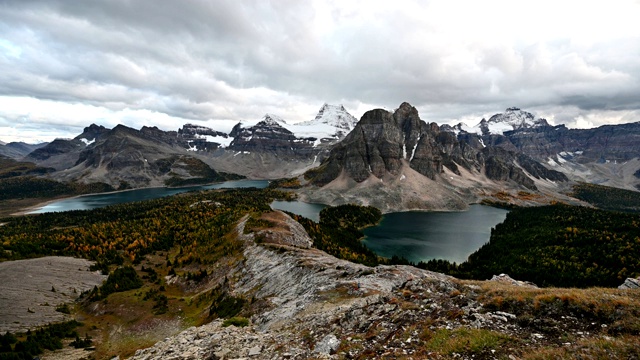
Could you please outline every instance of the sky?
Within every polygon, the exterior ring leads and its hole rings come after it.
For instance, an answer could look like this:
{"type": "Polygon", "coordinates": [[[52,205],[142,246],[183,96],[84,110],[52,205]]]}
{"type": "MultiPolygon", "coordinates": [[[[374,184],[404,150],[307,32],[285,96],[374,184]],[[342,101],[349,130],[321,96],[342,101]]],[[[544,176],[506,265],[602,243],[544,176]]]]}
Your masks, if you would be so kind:
{"type": "Polygon", "coordinates": [[[146,125],[174,131],[188,122],[227,131],[238,121],[254,121],[269,112],[293,123],[313,119],[323,103],[342,104],[356,118],[375,107],[394,110],[405,100],[417,108],[426,122],[476,125],[481,119],[515,106],[555,123],[579,128],[640,121],[640,0],[589,1],[547,0],[350,1],[249,0],[0,0],[0,141],[35,142],[74,137],[93,122],[111,128],[120,123],[137,129],[146,125]]]}

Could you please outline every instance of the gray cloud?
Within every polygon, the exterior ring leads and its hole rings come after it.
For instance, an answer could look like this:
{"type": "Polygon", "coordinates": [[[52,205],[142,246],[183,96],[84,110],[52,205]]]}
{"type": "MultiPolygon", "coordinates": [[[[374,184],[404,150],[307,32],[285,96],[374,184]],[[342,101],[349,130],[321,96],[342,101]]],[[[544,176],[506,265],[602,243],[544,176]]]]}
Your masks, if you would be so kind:
{"type": "MultiPolygon", "coordinates": [[[[638,2],[622,1],[604,8],[599,5],[582,5],[578,17],[574,6],[561,6],[545,0],[513,4],[493,1],[453,4],[411,1],[384,2],[224,1],[112,0],[108,1],[32,0],[5,0],[0,8],[0,120],[0,127],[17,129],[9,119],[51,124],[50,135],[58,127],[61,134],[100,120],[106,125],[121,121],[134,128],[156,120],[173,130],[187,120],[215,126],[217,121],[255,119],[270,111],[293,121],[310,119],[323,102],[344,103],[357,117],[370,107],[396,108],[404,100],[417,106],[425,120],[440,122],[474,121],[514,105],[575,126],[623,121],[638,121],[640,84],[640,32],[632,21],[640,9],[638,2]],[[31,108],[21,108],[10,100],[28,97],[41,111],[35,116],[31,108]],[[57,119],[64,119],[73,128],[61,129],[57,119]],[[84,111],[85,118],[67,112],[84,111]],[[52,106],[60,102],[69,106],[52,106]]],[[[0,135],[2,141],[12,140],[6,135],[0,135]]]]}

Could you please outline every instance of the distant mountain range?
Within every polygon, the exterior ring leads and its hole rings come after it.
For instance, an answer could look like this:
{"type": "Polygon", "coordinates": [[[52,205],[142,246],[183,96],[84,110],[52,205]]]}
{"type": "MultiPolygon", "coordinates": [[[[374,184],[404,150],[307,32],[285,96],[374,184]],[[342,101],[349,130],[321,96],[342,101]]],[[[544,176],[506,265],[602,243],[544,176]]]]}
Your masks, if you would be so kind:
{"type": "Polygon", "coordinates": [[[4,143],[0,144],[0,155],[9,158],[16,159],[20,159],[29,154],[35,150],[48,144],[47,143],[33,144],[29,144],[22,142],[12,142],[8,143],[4,143]]]}
{"type": "Polygon", "coordinates": [[[516,130],[527,129],[539,127],[549,126],[548,122],[544,118],[535,119],[534,115],[515,107],[506,109],[505,113],[499,113],[492,116],[487,120],[483,118],[479,123],[472,127],[470,127],[463,123],[460,123],[454,126],[446,125],[442,125],[442,130],[457,133],[473,133],[485,136],[488,135],[502,135],[506,132],[516,130]]]}
{"type": "MultiPolygon", "coordinates": [[[[144,127],[139,130],[120,125],[112,129],[93,124],[73,139],[58,139],[46,144],[9,143],[0,145],[0,156],[32,163],[52,171],[44,175],[60,181],[104,182],[116,188],[190,184],[226,178],[232,174],[254,178],[270,179],[299,176],[305,187],[299,192],[308,200],[330,203],[355,202],[375,205],[383,209],[455,209],[506,192],[536,193],[540,202],[561,199],[572,181],[584,181],[637,190],[640,185],[640,123],[604,126],[593,129],[569,129],[562,125],[552,126],[545,120],[517,108],[510,108],[470,126],[461,123],[454,126],[423,122],[414,106],[404,102],[395,112],[377,109],[366,112],[359,122],[342,106],[324,104],[314,119],[292,125],[272,113],[254,122],[239,122],[229,133],[193,124],[186,124],[176,131],[164,131],[154,127],[144,127]]],[[[512,196],[506,201],[526,203],[535,200],[530,196],[512,196]]]]}
{"type": "Polygon", "coordinates": [[[452,127],[443,124],[442,130],[456,134],[460,140],[472,143],[479,142],[482,146],[502,148],[511,151],[524,153],[551,168],[563,172],[572,180],[590,182],[633,190],[639,190],[640,178],[636,174],[640,166],[640,122],[616,125],[607,125],[590,129],[569,129],[564,125],[551,126],[545,119],[534,119],[533,115],[516,108],[509,108],[503,113],[494,115],[487,121],[483,119],[479,124],[473,127],[466,127],[463,123],[452,127]]]}
{"type": "Polygon", "coordinates": [[[16,143],[0,145],[0,154],[13,159],[32,162],[42,167],[56,169],[50,176],[59,181],[104,182],[117,188],[122,186],[133,187],[160,186],[216,178],[201,176],[206,172],[232,173],[253,178],[278,178],[301,173],[319,163],[328,153],[329,147],[343,138],[357,124],[357,119],[348,113],[344,107],[324,104],[314,119],[303,123],[289,124],[275,115],[268,114],[255,123],[239,123],[228,133],[188,123],[176,131],[164,131],[154,127],[144,127],[138,130],[121,125],[111,129],[93,124],[85,128],[83,133],[72,139],[57,139],[47,144],[31,145],[16,143]]]}

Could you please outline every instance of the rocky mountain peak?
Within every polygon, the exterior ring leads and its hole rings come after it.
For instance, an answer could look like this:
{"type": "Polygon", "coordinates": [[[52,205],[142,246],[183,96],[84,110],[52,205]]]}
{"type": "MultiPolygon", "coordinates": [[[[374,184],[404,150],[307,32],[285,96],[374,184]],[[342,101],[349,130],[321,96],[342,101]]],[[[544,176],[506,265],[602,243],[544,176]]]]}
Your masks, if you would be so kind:
{"type": "Polygon", "coordinates": [[[89,126],[84,128],[83,132],[79,135],[75,137],[76,140],[80,140],[86,143],[92,143],[97,138],[111,130],[101,125],[92,124],[89,126]]]}
{"type": "Polygon", "coordinates": [[[291,159],[299,157],[307,158],[315,153],[313,149],[316,138],[302,138],[298,137],[285,126],[288,126],[284,120],[272,114],[266,114],[263,119],[253,126],[245,127],[240,123],[235,126],[229,135],[234,139],[228,147],[228,149],[248,154],[255,152],[271,153],[283,159],[291,159]]]}
{"type": "Polygon", "coordinates": [[[300,123],[298,125],[307,126],[325,124],[343,130],[347,132],[352,130],[355,126],[358,120],[345,109],[343,105],[332,105],[324,103],[313,120],[300,123]]]}
{"type": "Polygon", "coordinates": [[[112,135],[113,134],[130,135],[136,135],[140,132],[137,130],[121,124],[119,124],[111,130],[112,135]]]}
{"type": "Polygon", "coordinates": [[[272,126],[277,126],[281,127],[281,124],[286,124],[286,121],[277,115],[266,113],[261,122],[263,122],[267,125],[272,126]]]}
{"type": "MultiPolygon", "coordinates": [[[[352,132],[333,148],[328,158],[316,169],[311,170],[305,175],[314,185],[330,189],[348,183],[360,183],[352,189],[364,189],[373,184],[380,187],[410,189],[409,181],[419,189],[430,181],[449,181],[455,178],[445,173],[452,173],[460,177],[467,176],[483,176],[502,185],[506,183],[535,190],[535,179],[545,179],[555,181],[566,181],[562,174],[549,170],[530,158],[519,156],[514,152],[498,148],[483,148],[479,143],[475,146],[463,140],[459,140],[452,132],[444,131],[435,123],[428,124],[421,119],[416,108],[407,103],[403,103],[392,113],[383,109],[375,109],[365,113],[352,132]]],[[[455,196],[443,189],[440,201],[455,202],[455,196]]],[[[374,193],[369,192],[367,196],[375,199],[374,193]]],[[[416,195],[416,201],[423,201],[421,197],[416,195]]],[[[381,189],[376,189],[376,193],[383,193],[381,189]]],[[[415,189],[411,188],[411,192],[418,193],[415,189]]]]}
{"type": "Polygon", "coordinates": [[[465,133],[475,133],[482,136],[497,135],[502,135],[506,132],[550,126],[546,119],[541,118],[535,119],[534,115],[519,108],[515,107],[511,107],[506,109],[504,113],[499,113],[492,116],[488,119],[484,118],[472,128],[463,123],[458,124],[453,126],[449,125],[441,127],[443,131],[451,132],[456,134],[465,133]]]}
{"type": "Polygon", "coordinates": [[[547,121],[541,118],[536,120],[533,114],[515,107],[511,107],[506,109],[504,113],[499,113],[490,117],[487,122],[484,118],[478,125],[481,131],[482,135],[497,134],[502,134],[506,131],[510,131],[549,125],[547,121]]]}

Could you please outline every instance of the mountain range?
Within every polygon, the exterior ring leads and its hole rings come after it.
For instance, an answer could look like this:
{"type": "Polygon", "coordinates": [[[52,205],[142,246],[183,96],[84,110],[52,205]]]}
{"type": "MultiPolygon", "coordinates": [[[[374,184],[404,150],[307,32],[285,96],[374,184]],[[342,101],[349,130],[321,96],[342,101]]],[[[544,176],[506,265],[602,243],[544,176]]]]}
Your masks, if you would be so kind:
{"type": "Polygon", "coordinates": [[[0,156],[33,163],[40,167],[50,169],[45,176],[64,182],[103,182],[117,188],[194,184],[240,176],[265,179],[298,177],[303,187],[298,191],[304,200],[333,204],[346,203],[372,204],[386,211],[416,209],[463,209],[470,203],[486,200],[505,200],[512,203],[545,203],[564,198],[572,182],[583,181],[636,190],[640,185],[640,122],[589,129],[569,129],[563,125],[554,126],[526,111],[513,107],[471,126],[460,123],[454,126],[424,122],[412,105],[403,102],[393,113],[379,108],[366,112],[358,122],[343,106],[324,104],[314,119],[291,125],[275,114],[266,114],[261,120],[238,123],[229,133],[188,123],[173,132],[145,126],[139,130],[120,125],[110,129],[92,123],[73,139],[58,139],[46,144],[11,143],[0,145],[0,156]]]}

